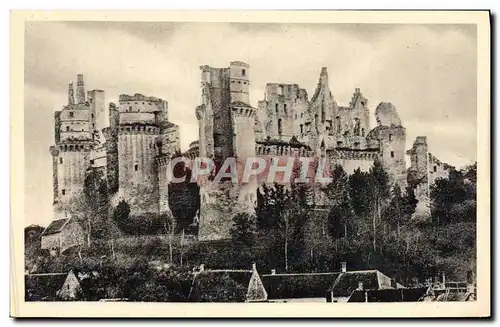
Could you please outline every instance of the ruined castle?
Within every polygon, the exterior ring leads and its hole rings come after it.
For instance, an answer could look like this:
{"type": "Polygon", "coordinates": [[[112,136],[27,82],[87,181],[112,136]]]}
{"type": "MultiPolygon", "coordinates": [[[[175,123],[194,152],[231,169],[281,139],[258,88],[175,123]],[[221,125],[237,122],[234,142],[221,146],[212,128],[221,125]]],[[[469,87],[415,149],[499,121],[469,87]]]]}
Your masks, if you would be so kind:
{"type": "MultiPolygon", "coordinates": [[[[307,91],[296,84],[267,83],[263,100],[255,108],[249,101],[250,83],[250,66],[242,61],[230,62],[228,69],[201,66],[201,103],[195,110],[199,126],[199,140],[193,142],[184,154],[188,158],[204,157],[222,161],[226,158],[273,157],[297,157],[326,158],[330,165],[341,164],[349,174],[358,168],[367,172],[376,160],[380,160],[388,172],[391,182],[414,187],[419,201],[418,212],[429,212],[429,189],[436,178],[446,176],[450,166],[441,162],[428,151],[426,136],[417,137],[411,150],[405,151],[406,131],[394,106],[387,102],[380,103],[375,110],[377,126],[371,130],[368,101],[356,87],[348,106],[339,105],[330,91],[327,68],[322,68],[313,96],[309,98],[307,91]],[[406,166],[406,155],[410,157],[411,167],[406,166]]],[[[61,204],[69,202],[82,191],[86,173],[91,169],[101,170],[106,179],[109,191],[118,199],[126,199],[134,213],[148,212],[169,213],[167,168],[174,153],[180,150],[179,127],[168,120],[168,103],[164,100],[139,94],[119,96],[119,103],[106,105],[104,90],[85,92],[83,76],[78,74],[76,90],[69,83],[68,104],[55,113],[55,145],[50,148],[53,159],[53,194],[56,217],[61,204]]],[[[228,238],[233,216],[240,212],[253,212],[256,199],[257,182],[235,184],[230,181],[215,183],[200,182],[200,208],[197,218],[200,240],[228,238]]],[[[318,195],[316,207],[329,205],[318,195]]]]}

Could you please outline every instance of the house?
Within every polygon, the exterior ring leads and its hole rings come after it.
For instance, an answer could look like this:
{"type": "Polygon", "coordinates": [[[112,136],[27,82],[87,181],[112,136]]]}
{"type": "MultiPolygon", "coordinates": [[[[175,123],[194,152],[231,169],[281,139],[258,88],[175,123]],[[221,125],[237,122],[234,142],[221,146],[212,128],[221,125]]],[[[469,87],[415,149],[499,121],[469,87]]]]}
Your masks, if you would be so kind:
{"type": "Polygon", "coordinates": [[[25,301],[57,301],[64,300],[64,301],[81,299],[82,290],[79,282],[74,273],[71,271],[68,273],[49,273],[25,275],[25,301]]]}
{"type": "Polygon", "coordinates": [[[274,273],[262,275],[262,281],[268,295],[267,299],[270,302],[326,302],[329,287],[335,282],[340,273],[336,272],[332,273],[299,273],[277,274],[274,273]]]}
{"type": "Polygon", "coordinates": [[[202,264],[200,270],[193,274],[193,280],[191,289],[188,296],[188,301],[193,302],[263,302],[267,300],[267,293],[263,285],[254,263],[252,270],[232,270],[228,269],[214,270],[205,270],[202,264]]]}
{"type": "Polygon", "coordinates": [[[85,243],[85,237],[84,230],[76,220],[69,218],[62,218],[64,219],[53,220],[50,224],[41,234],[41,248],[51,251],[57,250],[61,253],[70,248],[85,243]]]}
{"type": "Polygon", "coordinates": [[[429,287],[419,287],[417,288],[400,288],[365,290],[356,290],[352,293],[347,302],[411,302],[415,302],[424,301],[428,293],[429,287]]]}
{"type": "Polygon", "coordinates": [[[355,291],[393,289],[403,288],[403,286],[379,271],[377,270],[371,270],[349,271],[346,270],[346,264],[342,262],[342,267],[341,272],[333,284],[328,290],[327,302],[347,302],[353,293],[355,291]]]}

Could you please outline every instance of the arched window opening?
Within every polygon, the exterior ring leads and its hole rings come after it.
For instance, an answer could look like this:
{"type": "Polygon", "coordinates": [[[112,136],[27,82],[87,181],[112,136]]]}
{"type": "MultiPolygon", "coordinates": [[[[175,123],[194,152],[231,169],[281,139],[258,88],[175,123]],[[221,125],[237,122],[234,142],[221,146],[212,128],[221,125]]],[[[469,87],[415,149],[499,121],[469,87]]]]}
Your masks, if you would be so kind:
{"type": "Polygon", "coordinates": [[[282,118],[278,119],[278,134],[281,135],[282,135],[282,119],[280,119],[282,118]]]}

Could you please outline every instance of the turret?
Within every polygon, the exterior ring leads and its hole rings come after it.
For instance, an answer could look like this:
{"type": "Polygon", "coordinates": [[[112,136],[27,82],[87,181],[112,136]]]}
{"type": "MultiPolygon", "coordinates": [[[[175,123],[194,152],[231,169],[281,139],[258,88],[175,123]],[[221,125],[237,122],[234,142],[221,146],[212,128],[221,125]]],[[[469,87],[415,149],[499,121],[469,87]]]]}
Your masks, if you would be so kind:
{"type": "Polygon", "coordinates": [[[85,90],[84,83],[83,74],[78,74],[77,76],[77,80],[76,99],[76,103],[79,104],[84,104],[86,101],[85,90]]]}
{"type": "Polygon", "coordinates": [[[249,105],[249,89],[250,85],[249,80],[249,65],[243,62],[239,61],[235,61],[230,63],[229,71],[230,87],[230,94],[232,103],[237,102],[241,102],[249,105]]]}
{"type": "Polygon", "coordinates": [[[68,105],[71,105],[75,103],[74,99],[74,95],[73,82],[71,82],[69,83],[68,92],[68,105]]]}

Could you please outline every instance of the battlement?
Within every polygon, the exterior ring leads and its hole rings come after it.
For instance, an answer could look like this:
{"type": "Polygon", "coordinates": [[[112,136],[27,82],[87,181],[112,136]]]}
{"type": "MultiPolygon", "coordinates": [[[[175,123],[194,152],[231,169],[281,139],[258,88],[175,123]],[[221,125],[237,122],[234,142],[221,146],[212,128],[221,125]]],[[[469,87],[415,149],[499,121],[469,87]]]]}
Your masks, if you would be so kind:
{"type": "Polygon", "coordinates": [[[266,141],[256,141],[256,150],[255,148],[256,155],[262,156],[267,155],[286,155],[296,157],[311,157],[315,155],[314,150],[313,152],[309,146],[299,143],[289,142],[275,141],[270,140],[266,141]]]}
{"type": "Polygon", "coordinates": [[[255,118],[256,114],[256,109],[247,104],[242,102],[233,102],[231,105],[232,110],[235,115],[243,116],[246,117],[255,118]]]}
{"type": "Polygon", "coordinates": [[[380,157],[380,151],[377,149],[361,149],[339,148],[334,149],[329,149],[325,151],[335,159],[358,160],[367,160],[374,161],[375,159],[380,157]]]}
{"type": "Polygon", "coordinates": [[[150,124],[137,122],[137,123],[124,124],[120,124],[118,128],[119,132],[122,134],[145,134],[154,135],[159,133],[160,132],[160,128],[156,126],[151,126],[150,124]]]}
{"type": "Polygon", "coordinates": [[[119,102],[136,101],[144,101],[160,103],[164,101],[163,99],[151,96],[146,96],[142,94],[137,93],[133,95],[121,94],[119,96],[119,102]]]}
{"type": "Polygon", "coordinates": [[[89,140],[82,141],[78,140],[74,140],[73,142],[68,141],[62,142],[55,146],[60,152],[87,152],[91,150],[93,143],[93,141],[89,140]]]}
{"type": "Polygon", "coordinates": [[[249,68],[249,65],[247,63],[240,61],[232,61],[231,63],[230,61],[230,66],[237,66],[249,68]]]}

